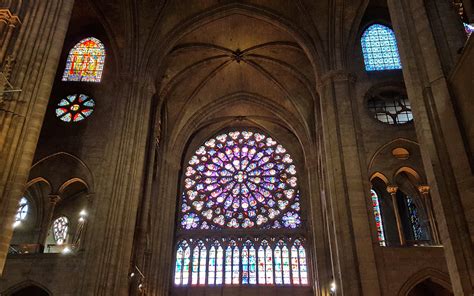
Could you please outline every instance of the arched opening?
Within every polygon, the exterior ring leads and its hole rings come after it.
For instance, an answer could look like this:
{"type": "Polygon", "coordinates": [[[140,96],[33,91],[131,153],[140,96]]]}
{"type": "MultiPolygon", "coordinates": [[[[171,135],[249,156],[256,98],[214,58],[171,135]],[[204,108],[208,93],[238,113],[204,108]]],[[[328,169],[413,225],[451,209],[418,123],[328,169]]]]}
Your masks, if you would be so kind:
{"type": "Polygon", "coordinates": [[[240,129],[220,134],[208,140],[198,148],[183,170],[181,200],[178,214],[177,239],[174,281],[175,287],[230,285],[244,286],[255,285],[278,286],[309,286],[308,259],[304,229],[301,216],[300,194],[296,167],[289,152],[272,138],[259,131],[240,129]]]}
{"type": "Polygon", "coordinates": [[[41,288],[35,285],[32,285],[25,287],[17,291],[12,293],[11,296],[48,296],[50,295],[48,292],[41,288]]]}
{"type": "Polygon", "coordinates": [[[407,296],[450,296],[454,295],[453,293],[441,285],[437,283],[430,278],[429,278],[419,283],[408,292],[407,296]]]}

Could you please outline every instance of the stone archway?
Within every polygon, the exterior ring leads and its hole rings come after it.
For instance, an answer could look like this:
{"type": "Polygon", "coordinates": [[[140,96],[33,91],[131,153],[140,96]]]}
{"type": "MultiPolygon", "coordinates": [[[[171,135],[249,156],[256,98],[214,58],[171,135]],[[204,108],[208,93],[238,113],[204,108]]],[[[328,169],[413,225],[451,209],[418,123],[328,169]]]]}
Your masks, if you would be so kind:
{"type": "Polygon", "coordinates": [[[41,288],[37,286],[33,285],[29,285],[29,286],[23,288],[11,294],[11,296],[50,296],[50,294],[48,292],[41,288]]]}
{"type": "Polygon", "coordinates": [[[448,296],[455,295],[447,289],[441,285],[437,283],[430,278],[429,278],[419,283],[415,286],[408,292],[407,296],[448,296]]]}

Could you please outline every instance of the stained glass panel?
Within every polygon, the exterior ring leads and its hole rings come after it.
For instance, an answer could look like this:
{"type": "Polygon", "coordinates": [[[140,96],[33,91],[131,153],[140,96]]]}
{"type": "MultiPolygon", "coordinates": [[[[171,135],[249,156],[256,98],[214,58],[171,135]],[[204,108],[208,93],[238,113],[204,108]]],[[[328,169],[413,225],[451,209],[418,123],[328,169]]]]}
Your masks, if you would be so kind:
{"type": "Polygon", "coordinates": [[[82,40],[72,48],[69,53],[65,69],[62,80],[65,81],[100,82],[101,80],[106,55],[104,45],[96,38],[91,37],[82,40]]]}
{"type": "Polygon", "coordinates": [[[68,231],[69,223],[67,217],[62,216],[53,221],[53,237],[56,243],[56,244],[61,245],[66,242],[68,231]]]}
{"type": "Polygon", "coordinates": [[[373,210],[375,218],[376,224],[379,243],[381,246],[385,246],[385,237],[384,233],[383,222],[380,207],[379,198],[375,190],[371,189],[371,195],[373,210]]]}
{"type": "Polygon", "coordinates": [[[223,249],[220,245],[218,248],[217,254],[216,271],[216,284],[219,285],[223,283],[223,249]]]}
{"type": "Polygon", "coordinates": [[[15,217],[14,227],[15,227],[20,224],[21,224],[21,222],[25,220],[28,213],[29,205],[28,200],[24,197],[23,196],[20,200],[15,217]]]}
{"type": "Polygon", "coordinates": [[[189,246],[185,245],[184,257],[183,264],[183,270],[182,283],[183,285],[187,285],[189,281],[190,262],[190,260],[191,250],[189,246]]]}
{"type": "Polygon", "coordinates": [[[84,94],[74,94],[72,95],[68,95],[66,99],[62,99],[58,104],[56,110],[56,116],[61,120],[65,122],[78,122],[83,120],[92,114],[94,110],[95,103],[93,99],[88,96],[84,94]]]}
{"type": "Polygon", "coordinates": [[[225,284],[232,284],[232,258],[233,252],[232,254],[232,249],[229,245],[229,247],[227,247],[225,255],[225,284]]]}
{"type": "Polygon", "coordinates": [[[412,197],[410,196],[406,196],[406,200],[410,218],[410,220],[412,227],[414,240],[423,240],[423,232],[419,217],[418,209],[412,197]]]}
{"type": "Polygon", "coordinates": [[[203,285],[206,284],[206,267],[207,251],[205,246],[201,243],[200,248],[201,246],[200,255],[199,274],[199,284],[203,285]]]}
{"type": "Polygon", "coordinates": [[[399,55],[396,38],[393,30],[386,26],[379,24],[374,24],[367,28],[362,35],[361,42],[366,71],[372,71],[393,70],[402,68],[399,55]]]}
{"type": "Polygon", "coordinates": [[[175,283],[176,285],[180,285],[181,283],[183,266],[183,262],[184,252],[182,247],[180,246],[177,251],[176,261],[175,274],[175,283]]]}
{"type": "Polygon", "coordinates": [[[198,283],[199,267],[199,256],[200,254],[198,246],[196,246],[193,251],[192,268],[192,284],[195,285],[198,283]]]}
{"type": "Polygon", "coordinates": [[[208,283],[209,285],[213,285],[215,284],[216,266],[216,250],[215,246],[212,246],[209,252],[209,260],[208,283]]]}
{"type": "Polygon", "coordinates": [[[247,131],[234,131],[226,134],[221,134],[208,141],[196,151],[185,171],[184,188],[182,196],[182,210],[181,228],[188,230],[194,229],[251,228],[297,228],[301,225],[298,187],[295,166],[291,157],[284,148],[271,138],[260,133],[247,131]]]}

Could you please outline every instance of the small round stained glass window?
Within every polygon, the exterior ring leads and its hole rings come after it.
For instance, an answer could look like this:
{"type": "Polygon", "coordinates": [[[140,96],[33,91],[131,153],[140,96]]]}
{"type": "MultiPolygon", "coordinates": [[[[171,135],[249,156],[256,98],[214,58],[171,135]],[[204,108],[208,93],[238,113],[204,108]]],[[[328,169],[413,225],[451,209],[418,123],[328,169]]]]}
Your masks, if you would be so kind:
{"type": "Polygon", "coordinates": [[[88,96],[84,94],[74,94],[68,96],[60,101],[56,109],[56,116],[61,120],[65,122],[78,122],[83,120],[88,117],[92,114],[94,110],[95,104],[94,100],[88,96]]]}
{"type": "Polygon", "coordinates": [[[381,122],[392,125],[399,125],[408,123],[413,120],[413,116],[409,100],[405,92],[399,89],[389,87],[387,88],[383,88],[377,89],[369,94],[369,98],[367,102],[368,109],[374,118],[381,122]]]}

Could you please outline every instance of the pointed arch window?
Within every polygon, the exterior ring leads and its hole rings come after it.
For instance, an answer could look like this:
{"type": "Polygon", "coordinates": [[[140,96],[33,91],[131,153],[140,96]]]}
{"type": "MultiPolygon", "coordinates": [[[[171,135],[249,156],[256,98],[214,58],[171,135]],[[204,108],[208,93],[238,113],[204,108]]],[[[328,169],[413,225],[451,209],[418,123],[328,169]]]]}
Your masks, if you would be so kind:
{"type": "Polygon", "coordinates": [[[286,149],[269,136],[257,131],[239,130],[217,135],[200,146],[190,160],[184,172],[181,196],[175,270],[175,286],[202,285],[308,285],[308,277],[305,241],[301,217],[300,196],[296,168],[292,158],[286,149]],[[186,272],[185,257],[191,266],[191,273],[186,272]],[[207,258],[207,262],[201,258],[207,258]]]}
{"type": "Polygon", "coordinates": [[[366,71],[374,71],[393,70],[402,69],[396,38],[392,29],[382,24],[373,24],[366,29],[362,35],[361,40],[362,49],[365,66],[366,71]]]}
{"type": "Polygon", "coordinates": [[[20,200],[15,217],[15,221],[13,225],[13,227],[16,227],[20,225],[22,221],[23,221],[26,219],[28,212],[29,208],[29,204],[28,200],[24,197],[23,196],[20,200]]]}
{"type": "Polygon", "coordinates": [[[68,230],[69,226],[69,221],[67,217],[63,216],[54,220],[52,228],[53,234],[54,239],[57,245],[61,245],[65,243],[67,239],[68,230]]]}
{"type": "Polygon", "coordinates": [[[378,239],[381,246],[385,246],[386,245],[385,240],[386,242],[385,236],[381,210],[379,197],[377,193],[374,189],[371,189],[371,195],[373,211],[375,219],[378,239]]]}
{"type": "Polygon", "coordinates": [[[102,77],[106,54],[105,47],[101,41],[93,37],[89,37],[82,40],[78,43],[70,50],[62,80],[67,81],[94,82],[100,82],[102,77]]]}

